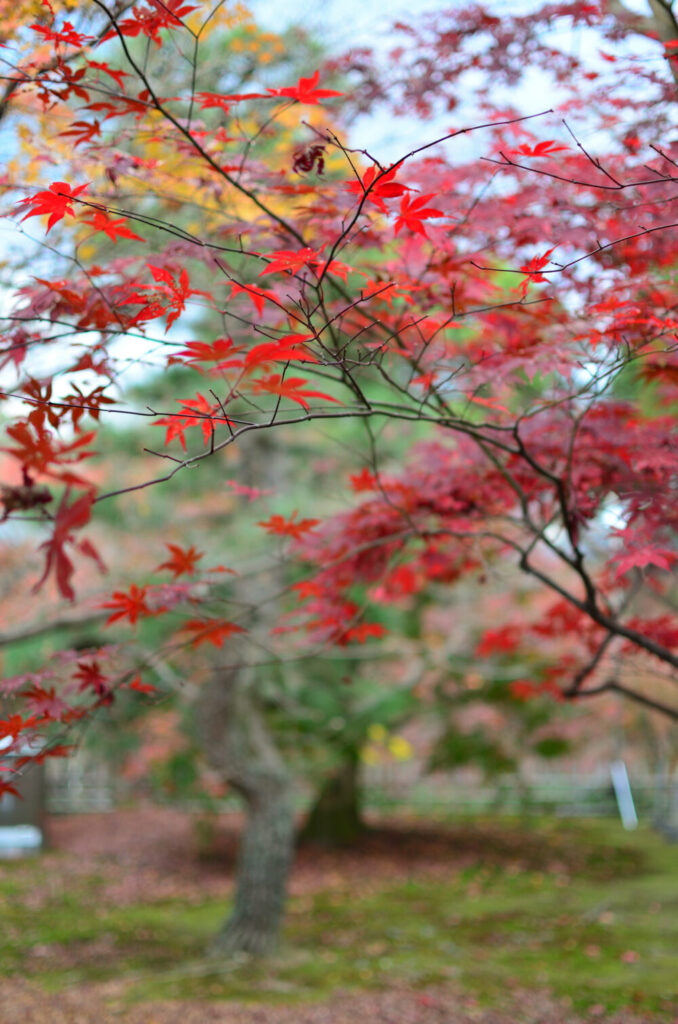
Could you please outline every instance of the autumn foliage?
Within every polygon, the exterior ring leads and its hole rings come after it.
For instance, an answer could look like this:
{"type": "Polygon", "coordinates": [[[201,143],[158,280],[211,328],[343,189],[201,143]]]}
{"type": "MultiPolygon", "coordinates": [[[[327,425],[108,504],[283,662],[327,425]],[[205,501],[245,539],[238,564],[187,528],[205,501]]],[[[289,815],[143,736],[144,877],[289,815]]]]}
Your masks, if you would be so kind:
{"type": "MultiPolygon", "coordinates": [[[[572,654],[513,684],[514,699],[567,699],[616,690],[675,716],[678,626],[672,601],[677,514],[675,232],[668,205],[675,189],[678,146],[666,124],[675,84],[662,68],[633,61],[599,4],[553,4],[536,18],[499,21],[479,6],[455,10],[443,26],[405,27],[398,76],[390,82],[368,54],[354,54],[290,82],[239,92],[200,88],[201,48],[219,21],[222,4],[148,0],[132,7],[94,2],[86,17],[47,1],[36,21],[17,25],[15,63],[2,105],[7,119],[21,119],[35,135],[30,153],[15,156],[4,179],[7,216],[34,246],[50,246],[52,270],[22,275],[0,342],[5,417],[3,498],[6,521],[38,523],[43,566],[37,589],[52,581],[62,599],[74,602],[82,560],[104,566],[89,532],[101,504],[147,486],[171,489],[174,476],[203,462],[214,463],[249,433],[299,431],[348,419],[363,423],[370,453],[344,480],[346,510],[327,518],[309,506],[252,520],[299,568],[272,636],[292,648],[377,642],[386,634],[379,608],[423,593],[446,594],[459,579],[480,578],[507,559],[552,597],[533,613],[488,629],[477,648],[481,659],[571,635],[572,654]],[[506,36],[574,88],[558,113],[501,109],[489,89],[481,90],[471,118],[457,113],[459,83],[470,66],[486,67],[501,81],[519,77],[506,36]],[[137,416],[159,467],[140,483],[101,485],[94,473],[99,428],[122,414],[137,416]],[[417,111],[423,123],[421,144],[394,161],[350,148],[349,116],[377,102],[417,111]],[[168,410],[129,404],[122,367],[133,345],[153,353],[156,367],[192,368],[205,382],[168,410]],[[558,21],[606,34],[615,68],[630,62],[635,88],[613,94],[605,83],[607,56],[592,70],[558,52],[549,59],[539,31],[558,21]],[[390,421],[422,437],[399,466],[383,463],[378,427],[390,421]],[[156,64],[169,44],[180,49],[196,73],[169,85],[156,64]],[[656,689],[635,689],[618,670],[619,659],[655,670],[656,689]],[[606,132],[589,152],[575,130],[582,105],[606,132]],[[442,108],[449,112],[450,130],[427,141],[424,119],[442,108]],[[493,45],[460,63],[464,42],[488,32],[493,45]],[[433,74],[442,52],[455,54],[443,76],[433,74]],[[642,88],[658,94],[651,121],[642,88]],[[467,159],[469,138],[482,156],[467,159]]],[[[109,625],[133,628],[147,618],[165,617],[174,649],[225,648],[249,623],[211,603],[213,587],[230,578],[229,567],[209,565],[201,549],[158,539],[158,551],[136,578],[98,598],[109,625]]],[[[62,753],[64,729],[126,686],[146,696],[154,688],[113,644],[89,658],[67,651],[41,675],[4,681],[11,711],[0,726],[10,754],[36,735],[56,734],[46,753],[62,753]]]]}

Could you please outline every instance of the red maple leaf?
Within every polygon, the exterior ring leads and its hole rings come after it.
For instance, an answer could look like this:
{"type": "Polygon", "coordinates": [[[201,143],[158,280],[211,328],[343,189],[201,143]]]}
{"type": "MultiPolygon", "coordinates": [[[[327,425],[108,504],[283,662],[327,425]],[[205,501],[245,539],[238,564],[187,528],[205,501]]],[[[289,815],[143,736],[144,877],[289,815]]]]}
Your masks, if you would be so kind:
{"type": "Polygon", "coordinates": [[[526,144],[522,144],[516,149],[511,152],[530,157],[544,157],[556,152],[569,150],[567,146],[560,146],[555,144],[554,140],[547,140],[536,144],[533,148],[526,144]]]}
{"type": "Polygon", "coordinates": [[[66,182],[55,182],[50,185],[48,190],[40,191],[33,196],[20,200],[17,205],[31,207],[35,207],[23,216],[22,221],[34,216],[48,215],[47,231],[48,233],[52,226],[67,215],[74,216],[73,199],[86,189],[89,183],[78,186],[74,189],[66,182]]]}
{"type": "Polygon", "coordinates": [[[100,210],[95,210],[92,218],[84,219],[83,223],[92,225],[96,232],[103,231],[115,244],[119,237],[124,238],[145,241],[145,239],[133,232],[128,228],[124,226],[127,219],[123,217],[115,219],[109,218],[106,213],[100,210]]]}
{"type": "Polygon", "coordinates": [[[121,92],[124,88],[124,84],[122,80],[125,77],[129,77],[129,73],[116,68],[111,68],[106,62],[102,62],[86,59],[85,62],[89,67],[102,72],[113,78],[121,92]]]}
{"type": "Polygon", "coordinates": [[[93,432],[81,435],[73,442],[60,442],[31,414],[28,422],[19,422],[8,427],[7,433],[15,443],[13,447],[7,446],[0,449],[14,455],[21,465],[39,474],[46,474],[69,484],[83,485],[85,481],[70,470],[61,468],[60,463],[77,462],[92,456],[94,452],[81,450],[96,436],[93,432]]]}
{"type": "Polygon", "coordinates": [[[217,93],[204,91],[195,93],[195,98],[200,104],[201,109],[217,108],[222,109],[226,114],[230,109],[232,98],[217,93]]]}
{"type": "Polygon", "coordinates": [[[33,30],[43,36],[45,41],[77,47],[83,47],[85,43],[93,39],[93,36],[80,33],[76,31],[73,25],[70,21],[65,21],[62,26],[61,30],[57,31],[49,27],[40,25],[36,23],[28,26],[33,30]]]}
{"type": "MultiPolygon", "coordinates": [[[[191,288],[187,271],[183,269],[176,280],[167,268],[146,264],[157,284],[153,285],[139,285],[135,292],[125,294],[124,303],[142,303],[144,308],[130,323],[134,324],[167,314],[167,331],[185,309],[186,300],[192,295],[202,295],[211,298],[205,291],[191,288]],[[161,301],[148,302],[147,298],[142,293],[148,291],[153,292],[168,304],[163,306],[161,301]]],[[[125,288],[119,289],[124,292],[125,288]]]]}
{"type": "Polygon", "coordinates": [[[313,398],[321,398],[334,403],[339,400],[323,392],[302,388],[308,381],[303,378],[292,377],[284,378],[280,375],[270,375],[253,381],[253,391],[258,393],[267,392],[292,400],[307,410],[311,407],[306,399],[313,398]]]}
{"type": "Polygon", "coordinates": [[[189,427],[201,425],[205,444],[207,444],[213,436],[215,423],[226,423],[230,422],[225,418],[216,415],[217,407],[214,403],[209,403],[201,393],[197,393],[196,399],[186,400],[180,400],[181,406],[181,411],[173,416],[164,417],[153,422],[155,426],[162,425],[167,426],[165,445],[169,444],[177,436],[185,452],[186,449],[185,432],[189,427]]]}
{"type": "Polygon", "coordinates": [[[113,592],[111,600],[100,604],[101,608],[114,610],[107,620],[105,625],[107,626],[116,621],[127,618],[134,626],[140,616],[149,616],[155,614],[146,604],[147,587],[138,587],[132,583],[128,593],[121,591],[113,592]]]}
{"type": "Polygon", "coordinates": [[[317,104],[320,99],[336,96],[340,96],[345,94],[334,90],[316,88],[319,80],[319,73],[317,69],[311,77],[300,77],[296,86],[279,89],[267,89],[268,93],[272,96],[288,97],[302,103],[313,105],[317,104]]]}
{"type": "Polygon", "coordinates": [[[297,592],[298,600],[303,601],[313,597],[320,597],[323,593],[323,588],[319,583],[313,580],[306,580],[292,585],[291,589],[297,592]]]}
{"type": "Polygon", "coordinates": [[[243,628],[234,623],[224,620],[205,620],[195,619],[185,622],[181,629],[192,634],[191,647],[196,648],[207,642],[217,648],[222,647],[225,639],[234,634],[245,632],[243,628]]]}
{"type": "Polygon", "coordinates": [[[317,519],[307,518],[296,521],[297,511],[295,510],[292,514],[289,519],[285,520],[284,517],[278,514],[271,515],[268,521],[261,521],[256,524],[272,534],[276,534],[293,537],[295,539],[299,539],[302,535],[315,527],[321,521],[317,519]]]}
{"type": "Polygon", "coordinates": [[[69,489],[63,497],[56,515],[52,537],[39,546],[47,551],[45,568],[42,577],[34,587],[34,591],[40,588],[53,569],[60,594],[72,601],[75,595],[70,582],[74,571],[73,563],[65,551],[65,545],[69,543],[75,546],[81,553],[95,561],[103,571],[104,567],[96,550],[88,540],[76,542],[74,532],[89,522],[94,495],[91,491],[83,495],[68,506],[69,489]]]}
{"type": "Polygon", "coordinates": [[[153,40],[158,46],[162,45],[161,29],[175,28],[182,25],[181,19],[192,11],[197,9],[195,5],[182,5],[182,0],[147,0],[152,10],[136,6],[132,8],[132,17],[117,22],[116,27],[112,29],[103,36],[102,42],[115,37],[118,33],[125,36],[133,37],[142,34],[153,40]]]}
{"type": "Polygon", "coordinates": [[[379,172],[376,167],[372,165],[365,173],[361,181],[350,182],[346,187],[348,191],[360,196],[364,196],[384,213],[389,213],[383,200],[400,196],[409,191],[409,187],[394,181],[399,166],[394,167],[385,173],[379,172]]]}
{"type": "Polygon", "coordinates": [[[93,138],[101,136],[101,126],[99,121],[95,119],[92,123],[84,120],[79,120],[72,122],[69,128],[58,134],[63,137],[70,137],[75,140],[73,144],[75,147],[87,142],[91,142],[93,138]]]}
{"type": "Polygon", "coordinates": [[[83,661],[77,663],[77,669],[72,678],[79,681],[79,688],[80,692],[91,688],[99,697],[104,698],[104,703],[112,703],[113,695],[108,684],[108,680],[102,671],[98,661],[94,658],[91,662],[83,661]]]}
{"type": "Polygon", "coordinates": [[[242,346],[235,346],[231,337],[226,338],[218,338],[211,342],[203,342],[197,341],[185,343],[186,347],[168,360],[168,365],[182,361],[191,364],[204,362],[219,364],[214,369],[218,371],[229,368],[242,366],[242,360],[226,358],[234,355],[242,350],[242,346]]]}
{"type": "Polygon", "coordinates": [[[417,197],[411,200],[409,194],[404,194],[401,200],[400,211],[395,223],[395,235],[404,227],[423,236],[428,237],[422,221],[434,217],[441,217],[445,214],[437,209],[425,205],[430,199],[434,198],[436,194],[428,194],[417,197]]]}
{"type": "Polygon", "coordinates": [[[149,694],[157,692],[157,688],[151,684],[142,682],[140,675],[136,675],[127,685],[128,688],[144,694],[149,694]]]}
{"type": "Polygon", "coordinates": [[[548,264],[550,255],[554,251],[555,246],[548,250],[541,256],[533,258],[528,264],[521,266],[520,270],[528,275],[517,288],[523,298],[526,297],[528,288],[530,282],[538,283],[542,283],[548,280],[540,271],[548,264]]]}
{"type": "Polygon", "coordinates": [[[377,477],[369,471],[365,466],[359,474],[350,475],[350,480],[353,490],[358,493],[362,492],[375,490],[377,486],[377,477]]]}
{"type": "Polygon", "coordinates": [[[25,719],[19,714],[12,714],[5,719],[0,721],[0,739],[11,737],[12,741],[16,740],[20,733],[32,728],[40,720],[38,715],[32,715],[25,719]]]}
{"type": "Polygon", "coordinates": [[[272,490],[266,490],[254,488],[241,484],[237,480],[230,479],[225,481],[225,484],[231,488],[237,494],[246,497],[251,502],[274,493],[272,490]]]}
{"type": "Polygon", "coordinates": [[[182,574],[194,574],[197,562],[204,557],[204,553],[198,551],[193,545],[186,549],[174,544],[168,543],[165,545],[170,552],[171,558],[159,565],[155,571],[159,571],[165,569],[172,572],[175,579],[182,574]]]}
{"type": "Polygon", "coordinates": [[[265,301],[270,300],[278,304],[278,299],[274,292],[251,285],[242,285],[235,282],[231,282],[231,293],[232,297],[238,294],[243,293],[248,296],[258,312],[259,316],[263,315],[265,301]]]}
{"type": "Polygon", "coordinates": [[[245,365],[249,367],[269,362],[285,362],[292,361],[318,363],[317,359],[304,348],[304,343],[314,338],[313,334],[291,334],[277,340],[256,345],[248,352],[245,358],[245,365]]]}
{"type": "Polygon", "coordinates": [[[512,653],[519,648],[522,634],[520,627],[510,624],[494,629],[487,630],[482,636],[476,647],[476,655],[483,657],[490,656],[496,654],[512,653]]]}
{"type": "Polygon", "coordinates": [[[47,719],[57,720],[68,709],[68,705],[57,695],[54,686],[46,690],[35,684],[22,692],[22,696],[32,707],[35,713],[47,719]]]}
{"type": "Polygon", "coordinates": [[[15,763],[18,770],[28,765],[42,764],[47,757],[65,757],[70,755],[75,749],[73,745],[56,744],[44,748],[40,751],[18,758],[15,763]]]}
{"type": "Polygon", "coordinates": [[[279,250],[264,254],[270,260],[267,266],[258,276],[263,276],[273,273],[282,273],[295,274],[304,267],[318,262],[318,254],[311,249],[307,247],[297,250],[279,250]]]}
{"type": "Polygon", "coordinates": [[[516,700],[523,701],[527,701],[532,699],[539,694],[539,687],[529,680],[515,680],[509,684],[509,690],[511,694],[516,700]]]}
{"type": "Polygon", "coordinates": [[[353,641],[360,643],[364,643],[370,638],[379,638],[385,635],[387,631],[381,624],[375,623],[361,623],[346,630],[338,639],[339,644],[344,645],[353,641]]]}
{"type": "Polygon", "coordinates": [[[642,569],[651,566],[668,571],[670,571],[673,563],[678,560],[678,554],[671,549],[657,548],[646,546],[631,551],[617,561],[615,577],[618,578],[634,568],[642,569]]]}

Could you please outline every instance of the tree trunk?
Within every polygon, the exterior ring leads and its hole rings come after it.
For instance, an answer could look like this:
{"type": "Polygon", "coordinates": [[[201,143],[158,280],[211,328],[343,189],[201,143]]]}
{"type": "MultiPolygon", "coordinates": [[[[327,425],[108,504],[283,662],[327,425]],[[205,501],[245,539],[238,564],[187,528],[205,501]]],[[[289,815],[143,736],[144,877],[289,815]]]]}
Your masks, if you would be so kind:
{"type": "Polygon", "coordinates": [[[325,782],[309,814],[301,835],[302,840],[318,843],[332,848],[352,845],[366,829],[361,814],[361,792],[359,774],[359,755],[356,749],[352,748],[343,752],[342,761],[336,770],[325,782]]]}
{"type": "Polygon", "coordinates": [[[233,911],[211,944],[210,952],[219,955],[242,952],[260,955],[269,952],[277,942],[285,900],[287,879],[292,860],[294,837],[294,812],[290,780],[282,760],[252,699],[247,682],[242,673],[230,671],[217,675],[203,692],[198,711],[199,725],[206,755],[210,763],[245,801],[247,818],[239,855],[233,911]]]}

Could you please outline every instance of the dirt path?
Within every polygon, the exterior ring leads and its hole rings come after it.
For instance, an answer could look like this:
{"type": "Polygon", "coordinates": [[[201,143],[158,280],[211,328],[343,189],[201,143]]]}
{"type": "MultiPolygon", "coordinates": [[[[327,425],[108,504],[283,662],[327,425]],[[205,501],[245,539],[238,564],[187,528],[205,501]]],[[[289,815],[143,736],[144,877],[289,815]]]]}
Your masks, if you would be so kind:
{"type": "Polygon", "coordinates": [[[35,986],[18,981],[0,983],[0,1021],[4,1024],[652,1024],[652,1017],[638,1017],[626,1012],[604,1015],[594,1011],[585,1017],[574,1015],[542,993],[526,993],[514,997],[511,1008],[501,1011],[483,1009],[468,997],[463,997],[448,987],[414,992],[404,989],[358,995],[338,994],[330,1001],[309,1005],[279,1006],[262,1005],[250,1006],[240,1003],[180,1002],[147,1003],[129,1008],[117,1000],[113,984],[85,986],[55,995],[46,994],[35,986]]]}

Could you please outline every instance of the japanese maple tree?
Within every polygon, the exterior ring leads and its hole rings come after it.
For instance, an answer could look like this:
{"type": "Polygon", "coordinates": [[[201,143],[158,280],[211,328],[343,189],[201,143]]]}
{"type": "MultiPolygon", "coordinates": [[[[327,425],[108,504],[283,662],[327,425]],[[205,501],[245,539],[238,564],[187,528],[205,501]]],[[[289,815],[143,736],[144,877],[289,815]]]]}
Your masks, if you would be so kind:
{"type": "MultiPolygon", "coordinates": [[[[563,3],[501,20],[481,6],[454,9],[439,20],[405,28],[394,80],[364,51],[335,62],[345,85],[311,67],[295,81],[273,81],[263,69],[253,85],[203,73],[210,35],[230,13],[219,3],[148,0],[135,6],[94,1],[86,10],[45,0],[39,19],[17,25],[2,110],[30,139],[4,174],[8,216],[35,246],[15,290],[0,347],[6,403],[4,519],[38,524],[43,565],[36,587],[53,586],[64,601],[76,601],[79,567],[103,562],[89,532],[101,507],[152,486],[171,492],[173,478],[260,434],[289,434],[350,419],[363,423],[368,453],[345,482],[346,510],[327,518],[318,504],[252,519],[300,568],[276,621],[259,620],[288,651],[377,642],[386,632],[378,613],[385,603],[427,591],[443,597],[460,577],[482,576],[508,558],[553,597],[534,617],[492,625],[476,647],[479,659],[569,635],[572,650],[536,667],[534,677],[511,683],[517,701],[547,693],[561,701],[614,690],[676,717],[677,633],[672,591],[676,546],[676,315],[672,216],[678,146],[672,135],[678,26],[650,13],[642,20],[619,4],[563,3]],[[380,101],[427,116],[445,109],[455,124],[390,161],[350,146],[349,117],[380,101]],[[117,415],[144,421],[156,468],[133,482],[100,481],[95,471],[99,423],[117,415]],[[180,365],[198,372],[203,382],[166,409],[131,405],[126,370],[139,362],[150,370],[180,365]],[[526,67],[569,83],[558,110],[519,109],[497,99],[497,84],[517,84],[526,67]],[[590,65],[549,44],[549,32],[563,23],[600,36],[601,53],[590,65]],[[389,421],[413,439],[410,455],[397,466],[386,459],[379,432],[389,421]],[[656,687],[635,688],[614,668],[620,657],[656,667],[656,687]],[[470,104],[459,105],[468,72],[488,74],[470,104]],[[185,72],[165,95],[167,53],[178,54],[185,72]]],[[[246,837],[234,914],[220,948],[266,949],[277,928],[293,830],[280,766],[230,668],[203,689],[203,728],[245,794],[253,784],[246,758],[259,751],[265,795],[246,837]],[[246,732],[216,727],[228,718],[250,723],[246,732]]],[[[165,617],[174,654],[245,649],[255,610],[268,602],[258,584],[245,603],[247,581],[231,586],[229,566],[211,565],[197,546],[158,540],[158,552],[138,574],[98,599],[112,627],[165,617]]],[[[3,682],[12,704],[2,726],[6,754],[18,753],[35,734],[51,737],[36,757],[61,752],[73,722],[112,702],[120,686],[144,692],[143,667],[113,644],[87,653],[66,650],[40,673],[3,682]]]]}

